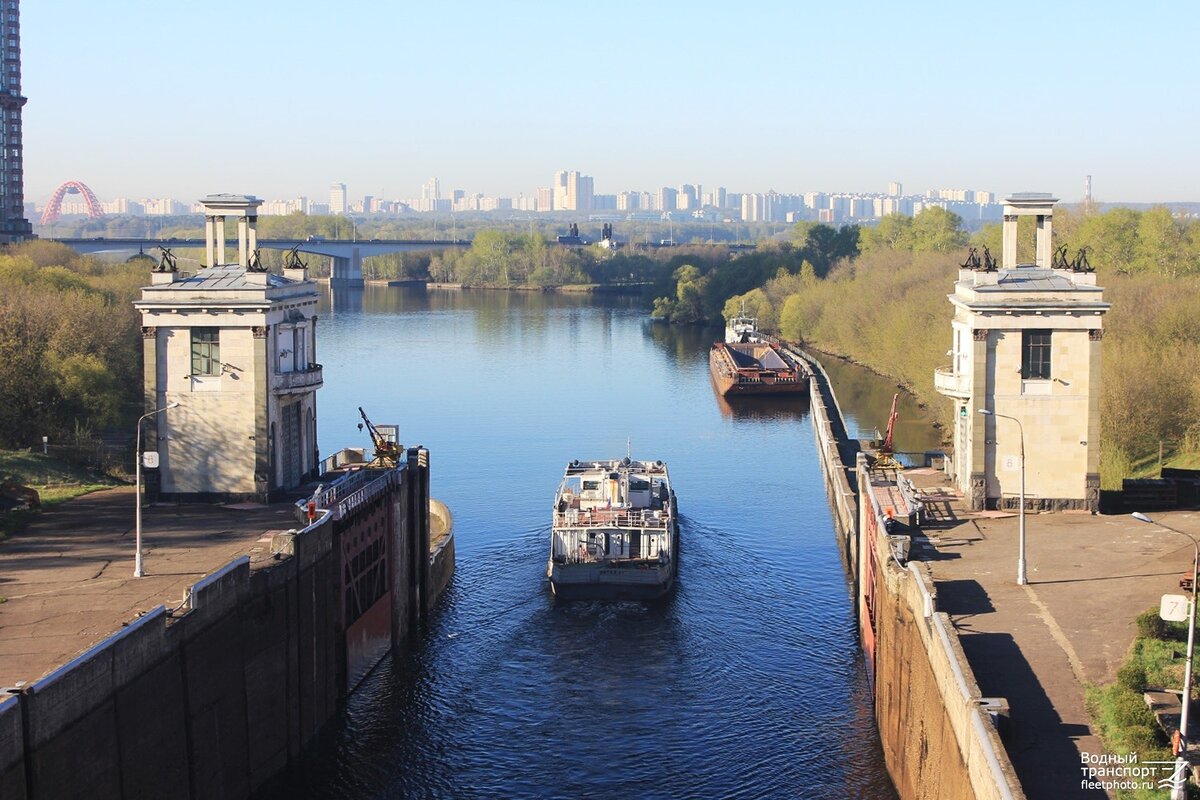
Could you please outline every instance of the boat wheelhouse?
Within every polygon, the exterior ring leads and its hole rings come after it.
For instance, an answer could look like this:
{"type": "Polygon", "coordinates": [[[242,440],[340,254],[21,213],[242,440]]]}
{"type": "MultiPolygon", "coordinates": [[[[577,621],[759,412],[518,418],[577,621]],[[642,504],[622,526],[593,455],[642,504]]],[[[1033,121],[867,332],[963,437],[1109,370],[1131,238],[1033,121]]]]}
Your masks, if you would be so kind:
{"type": "Polygon", "coordinates": [[[730,344],[737,343],[751,343],[760,341],[757,318],[748,316],[743,313],[729,319],[725,331],[725,342],[730,344]]]}
{"type": "Polygon", "coordinates": [[[673,586],[678,564],[678,529],[676,500],[666,465],[660,461],[640,461],[627,458],[621,460],[573,461],[568,465],[554,501],[551,550],[546,572],[554,595],[562,599],[652,599],[666,594],[673,586]]]}

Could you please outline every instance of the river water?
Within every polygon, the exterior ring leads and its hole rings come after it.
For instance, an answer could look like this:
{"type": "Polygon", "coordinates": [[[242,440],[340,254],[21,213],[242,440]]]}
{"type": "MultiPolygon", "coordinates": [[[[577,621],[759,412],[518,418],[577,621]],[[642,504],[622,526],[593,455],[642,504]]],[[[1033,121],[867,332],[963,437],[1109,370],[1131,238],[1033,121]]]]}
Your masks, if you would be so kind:
{"type": "MultiPolygon", "coordinates": [[[[317,399],[321,452],[369,443],[357,426],[360,405],[376,423],[399,423],[404,445],[426,445],[431,453],[433,495],[447,503],[456,517],[457,573],[424,632],[409,651],[385,660],[350,699],[342,723],[309,756],[280,796],[316,798],[894,798],[877,739],[848,589],[823,489],[806,401],[776,401],[727,405],[716,396],[708,378],[707,347],[720,330],[674,329],[652,323],[634,298],[370,287],[338,294],[322,308],[317,347],[326,382],[317,399]],[[665,460],[679,497],[682,552],[677,590],[658,603],[555,603],[544,580],[553,494],[569,459],[623,458],[628,446],[636,458],[665,460]]],[[[835,379],[853,430],[885,425],[891,385],[856,368],[839,365],[835,379]]],[[[897,448],[921,450],[934,444],[917,434],[897,448]]]]}

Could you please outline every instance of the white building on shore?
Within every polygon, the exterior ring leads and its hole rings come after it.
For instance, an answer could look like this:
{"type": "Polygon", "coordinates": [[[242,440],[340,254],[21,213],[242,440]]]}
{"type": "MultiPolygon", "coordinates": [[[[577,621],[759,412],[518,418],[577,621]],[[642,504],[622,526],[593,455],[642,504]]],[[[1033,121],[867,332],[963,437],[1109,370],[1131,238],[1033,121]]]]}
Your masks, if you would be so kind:
{"type": "Polygon", "coordinates": [[[322,367],[316,362],[315,335],[318,292],[303,268],[286,269],[281,277],[258,266],[255,231],[259,198],[239,195],[212,195],[201,201],[206,219],[206,264],[192,276],[177,271],[166,257],[135,305],[142,314],[146,412],[151,412],[177,402],[178,406],[149,418],[144,429],[145,451],[158,451],[157,488],[162,498],[264,502],[277,492],[296,487],[318,470],[315,397],[322,382],[322,367]],[[225,224],[228,216],[237,219],[236,258],[226,252],[225,224]]]}
{"type": "Polygon", "coordinates": [[[955,482],[974,508],[1017,508],[1023,478],[1027,509],[1099,509],[1100,424],[1099,415],[1102,321],[1109,307],[1085,258],[1077,256],[1073,264],[1051,250],[1054,198],[1047,194],[1022,193],[1005,200],[1002,263],[994,264],[987,253],[964,264],[949,300],[953,306],[951,364],[935,371],[935,388],[955,402],[952,468],[955,482]],[[1018,221],[1021,216],[1035,217],[1036,239],[1032,263],[1018,263],[1018,221]]]}

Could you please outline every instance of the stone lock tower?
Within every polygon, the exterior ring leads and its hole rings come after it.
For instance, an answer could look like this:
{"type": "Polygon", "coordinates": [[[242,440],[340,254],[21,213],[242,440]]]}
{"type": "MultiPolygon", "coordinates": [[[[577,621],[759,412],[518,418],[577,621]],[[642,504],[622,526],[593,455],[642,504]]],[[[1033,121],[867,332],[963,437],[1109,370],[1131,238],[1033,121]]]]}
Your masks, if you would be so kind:
{"type": "Polygon", "coordinates": [[[1051,245],[1054,198],[1043,193],[1019,193],[1005,199],[1002,261],[997,266],[986,253],[982,261],[974,255],[962,269],[949,300],[954,307],[952,363],[935,371],[935,388],[954,401],[953,478],[974,509],[1017,508],[1021,477],[1020,457],[1023,439],[1026,505],[1027,509],[1099,509],[1099,400],[1103,316],[1109,307],[1084,256],[1069,264],[1064,253],[1054,256],[1051,245]],[[1021,216],[1033,216],[1037,225],[1032,263],[1018,263],[1018,223],[1021,216]]]}
{"type": "Polygon", "coordinates": [[[145,403],[147,413],[177,402],[168,412],[150,417],[142,428],[146,451],[158,451],[157,481],[148,475],[148,486],[157,485],[160,496],[170,499],[267,501],[275,492],[296,487],[319,470],[316,429],[316,391],[322,384],[322,369],[316,358],[317,289],[303,268],[285,269],[282,278],[259,266],[256,248],[257,207],[263,202],[254,196],[219,194],[201,200],[206,219],[206,265],[191,276],[178,271],[167,254],[135,305],[143,320],[145,403]],[[235,261],[227,254],[226,219],[237,220],[237,249],[235,261]]]}

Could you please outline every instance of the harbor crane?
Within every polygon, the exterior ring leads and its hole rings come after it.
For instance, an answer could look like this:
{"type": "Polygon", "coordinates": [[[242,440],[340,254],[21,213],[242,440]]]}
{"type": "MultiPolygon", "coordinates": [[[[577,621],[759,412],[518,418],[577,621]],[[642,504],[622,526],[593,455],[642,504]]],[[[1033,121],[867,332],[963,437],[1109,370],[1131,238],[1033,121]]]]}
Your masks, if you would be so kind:
{"type": "Polygon", "coordinates": [[[894,456],[893,442],[894,428],[898,414],[897,407],[899,394],[895,393],[893,399],[885,436],[873,466],[877,469],[888,469],[903,470],[903,466],[894,456]]]}
{"type": "Polygon", "coordinates": [[[364,428],[364,424],[372,440],[374,448],[374,458],[365,466],[379,468],[397,468],[403,447],[398,440],[398,426],[382,424],[377,426],[373,424],[361,406],[358,409],[363,422],[358,425],[360,431],[364,428]]]}

